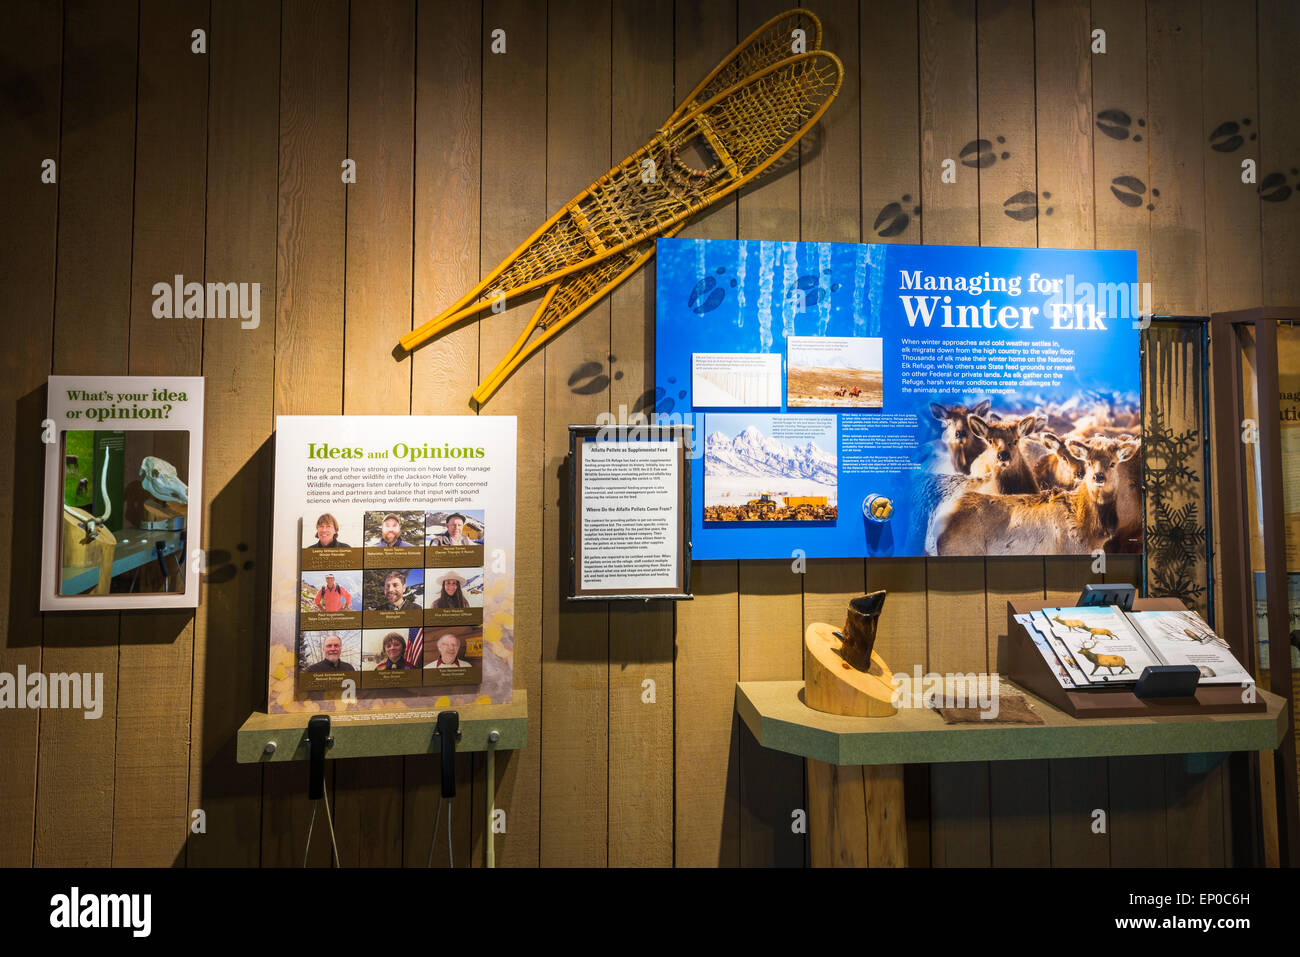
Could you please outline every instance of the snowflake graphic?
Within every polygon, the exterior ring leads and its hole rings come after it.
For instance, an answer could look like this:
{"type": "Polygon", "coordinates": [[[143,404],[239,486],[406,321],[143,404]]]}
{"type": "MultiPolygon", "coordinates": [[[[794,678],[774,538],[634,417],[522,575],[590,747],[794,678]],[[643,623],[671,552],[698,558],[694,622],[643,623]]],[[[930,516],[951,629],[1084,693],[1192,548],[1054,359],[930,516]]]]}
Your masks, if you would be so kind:
{"type": "Polygon", "coordinates": [[[1162,411],[1151,409],[1143,436],[1144,489],[1147,503],[1147,524],[1144,528],[1150,578],[1149,593],[1155,596],[1175,597],[1194,607],[1200,607],[1207,587],[1197,580],[1198,567],[1206,546],[1207,528],[1202,522],[1196,500],[1200,493],[1200,473],[1193,465],[1201,449],[1200,431],[1192,429],[1178,431],[1167,425],[1162,411]]]}

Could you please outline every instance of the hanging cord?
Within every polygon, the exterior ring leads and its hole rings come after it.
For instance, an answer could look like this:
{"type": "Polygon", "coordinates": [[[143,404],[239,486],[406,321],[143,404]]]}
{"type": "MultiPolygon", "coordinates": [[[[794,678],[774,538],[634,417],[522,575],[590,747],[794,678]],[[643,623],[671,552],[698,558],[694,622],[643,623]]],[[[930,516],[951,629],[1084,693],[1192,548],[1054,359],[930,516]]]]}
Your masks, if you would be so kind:
{"type": "MultiPolygon", "coordinates": [[[[432,830],[426,866],[431,869],[438,830],[438,826],[441,818],[443,799],[439,796],[434,826],[432,830]]],[[[447,805],[447,831],[449,866],[454,869],[454,849],[452,843],[452,805],[450,800],[447,805]]]]}
{"type": "MultiPolygon", "coordinates": [[[[332,816],[328,801],[328,794],[326,793],[322,796],[325,806],[333,856],[333,866],[341,868],[341,864],[339,858],[336,838],[332,822],[332,816]]],[[[306,846],[304,851],[303,868],[307,866],[313,828],[319,802],[313,801],[313,808],[306,840],[306,846]]]]}

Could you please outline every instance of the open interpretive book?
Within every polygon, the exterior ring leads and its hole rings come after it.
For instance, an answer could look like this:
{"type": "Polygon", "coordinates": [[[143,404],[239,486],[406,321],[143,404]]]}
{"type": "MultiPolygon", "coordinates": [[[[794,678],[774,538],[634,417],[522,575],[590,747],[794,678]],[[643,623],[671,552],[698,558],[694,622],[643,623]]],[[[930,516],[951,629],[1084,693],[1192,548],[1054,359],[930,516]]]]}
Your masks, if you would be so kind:
{"type": "Polygon", "coordinates": [[[1254,679],[1231,652],[1228,645],[1193,610],[1125,612],[1114,606],[1083,606],[1065,608],[1048,608],[1015,618],[1027,631],[1063,688],[1082,689],[1134,684],[1147,666],[1174,665],[1193,665],[1199,668],[1201,685],[1253,685],[1254,679]]]}

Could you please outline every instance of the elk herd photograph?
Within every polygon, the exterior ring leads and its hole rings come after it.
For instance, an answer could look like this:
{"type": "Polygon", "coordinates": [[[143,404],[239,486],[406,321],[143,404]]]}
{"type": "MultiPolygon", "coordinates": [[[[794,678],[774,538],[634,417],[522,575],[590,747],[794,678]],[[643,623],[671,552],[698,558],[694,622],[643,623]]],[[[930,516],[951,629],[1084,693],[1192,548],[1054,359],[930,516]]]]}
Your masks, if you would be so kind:
{"type": "Polygon", "coordinates": [[[1075,397],[1064,403],[995,405],[990,397],[968,404],[929,403],[928,413],[942,431],[928,446],[924,478],[916,484],[915,520],[924,524],[925,554],[937,556],[990,555],[997,556],[1140,552],[1143,520],[1142,501],[1141,420],[1139,404],[1101,396],[1075,397]]]}

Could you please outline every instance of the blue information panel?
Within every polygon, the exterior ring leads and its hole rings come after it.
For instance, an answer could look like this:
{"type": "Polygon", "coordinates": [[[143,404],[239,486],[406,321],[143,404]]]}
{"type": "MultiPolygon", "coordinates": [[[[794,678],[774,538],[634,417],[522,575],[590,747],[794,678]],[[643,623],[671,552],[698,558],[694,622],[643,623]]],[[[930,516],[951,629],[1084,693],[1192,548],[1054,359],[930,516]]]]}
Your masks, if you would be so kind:
{"type": "Polygon", "coordinates": [[[694,425],[693,540],[696,559],[885,556],[1076,554],[1141,550],[1139,302],[1135,252],[667,239],[657,241],[656,409],[661,421],[694,425]]]}

